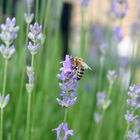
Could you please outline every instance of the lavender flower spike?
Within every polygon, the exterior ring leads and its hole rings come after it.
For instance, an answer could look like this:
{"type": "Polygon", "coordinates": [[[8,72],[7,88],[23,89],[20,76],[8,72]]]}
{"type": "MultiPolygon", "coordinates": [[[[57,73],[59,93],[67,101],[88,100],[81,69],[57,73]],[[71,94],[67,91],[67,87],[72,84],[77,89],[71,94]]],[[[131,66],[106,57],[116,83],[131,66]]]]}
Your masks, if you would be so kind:
{"type": "Polygon", "coordinates": [[[121,18],[123,18],[126,14],[128,10],[128,5],[127,0],[112,0],[112,6],[114,13],[116,16],[116,17],[121,18]],[[120,8],[121,5],[123,8],[120,8]]]}
{"type": "Polygon", "coordinates": [[[29,42],[28,47],[29,50],[32,55],[35,55],[40,47],[40,44],[33,45],[31,42],[29,42]]]}
{"type": "Polygon", "coordinates": [[[129,140],[139,140],[139,136],[138,132],[129,130],[127,135],[128,139],[129,140]]]}
{"type": "Polygon", "coordinates": [[[42,26],[37,23],[33,24],[35,25],[30,25],[30,32],[28,33],[28,37],[36,44],[37,44],[41,41],[42,35],[42,26]]]}
{"type": "Polygon", "coordinates": [[[75,98],[77,85],[76,71],[72,68],[73,66],[71,62],[72,58],[72,56],[66,55],[65,60],[66,61],[60,62],[64,65],[62,66],[64,67],[60,68],[60,74],[57,75],[57,76],[61,81],[61,83],[59,83],[59,87],[61,88],[62,92],[60,93],[61,99],[56,98],[58,99],[56,99],[59,105],[66,107],[68,107],[72,105],[76,102],[77,98],[76,96],[75,98]]]}
{"type": "Polygon", "coordinates": [[[125,113],[125,118],[128,123],[133,122],[137,120],[138,120],[138,116],[136,114],[135,116],[128,110],[126,114],[125,113]]]}
{"type": "Polygon", "coordinates": [[[6,46],[2,44],[1,46],[0,44],[0,52],[2,55],[4,59],[10,59],[11,57],[15,52],[16,51],[14,45],[11,46],[7,48],[6,46]]]}
{"type": "Polygon", "coordinates": [[[129,87],[128,95],[129,97],[127,101],[127,104],[131,107],[135,109],[140,108],[140,84],[136,84],[134,85],[129,87]]]}
{"type": "Polygon", "coordinates": [[[57,140],[68,140],[68,135],[72,135],[71,136],[73,135],[73,130],[69,130],[68,127],[67,123],[62,123],[56,128],[52,130],[55,131],[56,131],[57,136],[57,140]],[[64,131],[64,136],[63,134],[62,136],[63,133],[60,132],[64,131]]]}
{"type": "Polygon", "coordinates": [[[10,95],[9,94],[7,95],[3,98],[1,92],[0,95],[0,107],[1,109],[5,107],[8,103],[10,98],[10,95]]]}
{"type": "Polygon", "coordinates": [[[18,32],[19,28],[20,27],[16,26],[16,19],[15,18],[9,19],[11,18],[7,18],[5,24],[1,24],[1,28],[2,32],[0,33],[0,37],[5,44],[9,46],[9,45],[13,43],[14,39],[16,39],[17,35],[17,30],[18,32]]]}

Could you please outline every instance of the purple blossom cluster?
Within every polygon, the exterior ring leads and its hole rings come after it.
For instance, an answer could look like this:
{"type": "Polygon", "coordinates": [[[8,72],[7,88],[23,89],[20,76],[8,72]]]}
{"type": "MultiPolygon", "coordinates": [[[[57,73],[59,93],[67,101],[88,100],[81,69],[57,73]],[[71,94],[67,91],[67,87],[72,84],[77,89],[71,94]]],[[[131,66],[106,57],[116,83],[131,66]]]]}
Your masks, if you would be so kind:
{"type": "Polygon", "coordinates": [[[118,41],[121,41],[123,38],[124,37],[122,29],[120,26],[116,26],[114,29],[114,33],[115,37],[118,41]]]}
{"type": "Polygon", "coordinates": [[[57,135],[57,140],[67,140],[68,139],[68,135],[72,135],[71,136],[73,135],[73,130],[69,130],[68,128],[68,124],[66,123],[62,123],[56,128],[52,130],[55,131],[56,131],[57,135]],[[65,133],[64,134],[63,136],[61,132],[65,133]]]}
{"type": "Polygon", "coordinates": [[[1,30],[0,37],[4,44],[0,45],[0,51],[4,59],[10,59],[12,55],[13,55],[15,51],[15,46],[14,48],[13,42],[17,37],[17,33],[19,29],[18,25],[17,27],[16,24],[16,20],[15,18],[9,19],[11,18],[7,18],[5,22],[5,24],[1,24],[1,30]]]}
{"type": "Polygon", "coordinates": [[[137,84],[130,86],[128,92],[128,97],[127,101],[128,109],[125,115],[125,119],[127,122],[129,129],[127,133],[127,135],[128,139],[133,140],[138,140],[140,138],[138,133],[139,131],[139,125],[136,125],[139,123],[139,119],[138,115],[135,115],[134,113],[136,109],[140,108],[140,84],[137,84]]]}
{"type": "Polygon", "coordinates": [[[40,47],[41,40],[42,36],[42,26],[37,23],[33,24],[35,25],[30,25],[30,32],[28,34],[29,39],[31,40],[28,45],[28,48],[31,54],[34,55],[35,55],[40,47]]]}
{"type": "Polygon", "coordinates": [[[114,15],[115,13],[116,17],[121,18],[123,18],[126,14],[128,10],[128,5],[127,0],[112,0],[112,8],[114,12],[114,15]]]}
{"type": "Polygon", "coordinates": [[[19,28],[20,27],[16,26],[16,19],[15,18],[9,19],[11,18],[7,18],[5,22],[5,24],[1,24],[1,28],[2,32],[1,31],[0,37],[5,44],[8,45],[12,44],[13,42],[17,37],[17,33],[19,29],[19,28]]]}
{"type": "Polygon", "coordinates": [[[129,106],[134,109],[140,108],[140,84],[137,84],[129,87],[128,95],[129,99],[128,97],[127,102],[128,106],[129,106]]]}
{"type": "Polygon", "coordinates": [[[72,68],[73,66],[71,62],[72,56],[66,55],[65,60],[66,61],[60,62],[64,65],[62,66],[64,67],[60,68],[60,74],[57,75],[57,77],[62,81],[59,84],[59,86],[61,89],[62,90],[60,94],[61,98],[62,99],[58,99],[57,97],[57,100],[58,104],[62,106],[63,107],[68,107],[72,105],[76,102],[77,98],[76,96],[75,98],[77,85],[77,80],[76,71],[72,68]]]}

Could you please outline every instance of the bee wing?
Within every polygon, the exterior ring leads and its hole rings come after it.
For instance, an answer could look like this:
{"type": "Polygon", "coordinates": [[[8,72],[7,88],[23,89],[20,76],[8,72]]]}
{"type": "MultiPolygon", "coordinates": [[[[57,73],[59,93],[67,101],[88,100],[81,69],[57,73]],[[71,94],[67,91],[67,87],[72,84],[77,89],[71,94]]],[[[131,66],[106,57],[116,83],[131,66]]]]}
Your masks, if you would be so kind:
{"type": "Polygon", "coordinates": [[[89,69],[92,70],[91,67],[88,66],[85,62],[81,62],[83,66],[85,69],[89,69]]]}

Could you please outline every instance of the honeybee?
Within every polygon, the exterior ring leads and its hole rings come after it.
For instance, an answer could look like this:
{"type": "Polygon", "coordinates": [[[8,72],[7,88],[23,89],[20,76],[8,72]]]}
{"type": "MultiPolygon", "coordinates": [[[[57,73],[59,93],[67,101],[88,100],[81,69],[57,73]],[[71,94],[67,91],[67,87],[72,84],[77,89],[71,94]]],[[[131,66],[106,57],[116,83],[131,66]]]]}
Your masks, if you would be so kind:
{"type": "Polygon", "coordinates": [[[73,65],[73,69],[77,70],[76,71],[77,79],[78,81],[83,77],[85,69],[89,69],[92,70],[83,60],[82,58],[78,57],[73,57],[71,61],[71,62],[73,65]]]}

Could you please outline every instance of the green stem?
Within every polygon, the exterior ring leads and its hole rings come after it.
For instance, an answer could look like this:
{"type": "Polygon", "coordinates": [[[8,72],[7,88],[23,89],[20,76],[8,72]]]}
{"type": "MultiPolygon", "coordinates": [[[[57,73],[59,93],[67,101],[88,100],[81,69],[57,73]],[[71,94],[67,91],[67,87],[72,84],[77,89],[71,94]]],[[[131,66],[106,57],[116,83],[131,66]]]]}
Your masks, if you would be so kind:
{"type": "Polygon", "coordinates": [[[8,61],[9,60],[5,59],[4,68],[4,72],[3,85],[2,94],[2,98],[4,98],[6,89],[6,85],[7,75],[7,71],[8,61]]]}
{"type": "Polygon", "coordinates": [[[48,25],[50,21],[49,18],[50,20],[50,9],[51,5],[50,7],[51,1],[52,0],[47,0],[47,7],[45,13],[46,17],[44,21],[44,27],[43,25],[44,28],[43,33],[45,33],[48,25]]]}
{"type": "Polygon", "coordinates": [[[108,93],[107,100],[110,98],[112,90],[113,84],[114,83],[110,83],[109,86],[108,93]]]}
{"type": "MultiPolygon", "coordinates": [[[[30,140],[30,136],[31,124],[31,107],[32,97],[31,99],[32,95],[31,97],[32,93],[28,93],[28,99],[27,112],[27,116],[26,129],[26,140],[30,140]]],[[[31,62],[31,67],[34,68],[34,55],[32,55],[31,62]]]]}
{"type": "Polygon", "coordinates": [[[64,121],[65,123],[67,119],[68,109],[68,108],[65,108],[64,121]]]}
{"type": "Polygon", "coordinates": [[[35,11],[36,11],[35,16],[35,20],[38,21],[38,12],[39,6],[39,2],[40,1],[36,0],[36,4],[35,11]]]}
{"type": "Polygon", "coordinates": [[[30,140],[30,135],[31,121],[31,97],[32,93],[28,93],[28,102],[27,111],[27,115],[26,128],[26,140],[30,140]]]}
{"type": "MultiPolygon", "coordinates": [[[[4,73],[3,84],[2,95],[2,99],[4,99],[6,88],[7,72],[8,61],[9,60],[5,59],[4,66],[4,73]]],[[[0,140],[3,140],[3,118],[4,110],[5,109],[1,108],[0,122],[0,140]]]]}
{"type": "Polygon", "coordinates": [[[101,133],[103,123],[103,119],[105,114],[105,109],[103,109],[102,118],[98,125],[99,126],[97,130],[97,132],[95,136],[95,140],[99,140],[100,139],[99,135],[100,137],[100,131],[101,133]]]}
{"type": "Polygon", "coordinates": [[[129,129],[130,125],[128,123],[127,126],[126,131],[125,131],[123,140],[126,140],[127,133],[129,129]]]}
{"type": "Polygon", "coordinates": [[[15,139],[16,131],[15,127],[16,129],[18,126],[19,119],[21,108],[22,95],[24,86],[25,78],[26,65],[27,53],[28,38],[29,26],[29,24],[27,24],[26,33],[25,44],[25,48],[24,46],[25,50],[24,52],[25,54],[23,60],[23,69],[22,67],[23,70],[21,76],[21,80],[19,92],[19,96],[17,104],[17,110],[15,116],[14,122],[13,125],[13,130],[12,128],[13,132],[13,139],[15,139]]]}
{"type": "Polygon", "coordinates": [[[0,140],[3,140],[3,113],[4,111],[2,107],[1,109],[0,122],[0,140]]]}
{"type": "Polygon", "coordinates": [[[19,92],[21,96],[23,90],[25,77],[24,74],[25,76],[24,72],[25,74],[26,65],[26,61],[27,57],[26,59],[27,55],[27,52],[28,40],[29,24],[27,24],[26,32],[25,45],[25,54],[24,58],[23,62],[24,60],[23,65],[23,73],[21,79],[21,81],[20,92],[19,92]]]}
{"type": "Polygon", "coordinates": [[[101,56],[100,61],[99,74],[98,88],[98,91],[101,90],[102,85],[102,81],[100,80],[102,80],[103,72],[104,58],[104,56],[101,56]]]}
{"type": "Polygon", "coordinates": [[[34,68],[34,55],[32,55],[31,63],[31,67],[34,68]]]}

